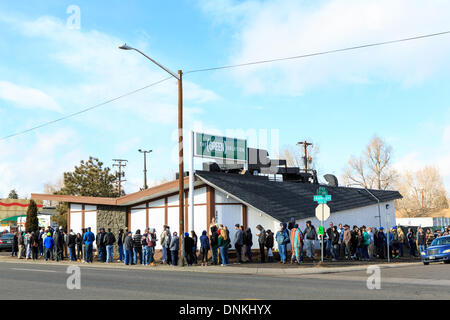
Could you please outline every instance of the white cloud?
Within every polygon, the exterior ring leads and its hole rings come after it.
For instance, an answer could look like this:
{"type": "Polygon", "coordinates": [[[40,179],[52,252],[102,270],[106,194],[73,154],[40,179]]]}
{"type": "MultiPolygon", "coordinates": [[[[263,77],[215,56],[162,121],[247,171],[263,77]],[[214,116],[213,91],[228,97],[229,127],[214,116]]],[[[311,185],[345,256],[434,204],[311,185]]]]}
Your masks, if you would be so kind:
{"type": "Polygon", "coordinates": [[[27,87],[20,86],[7,81],[0,81],[0,99],[12,102],[19,107],[23,108],[32,109],[39,109],[55,111],[61,111],[61,109],[57,102],[54,99],[44,92],[38,89],[27,87]]]}
{"type": "MultiPolygon", "coordinates": [[[[216,22],[229,24],[234,30],[234,45],[229,63],[239,63],[300,55],[370,43],[403,38],[448,30],[448,12],[450,12],[450,1],[401,0],[397,1],[383,0],[376,1],[366,0],[335,0],[310,3],[292,0],[256,1],[223,1],[213,3],[206,1],[200,2],[203,8],[216,22]]],[[[387,80],[396,82],[406,86],[413,86],[421,83],[430,76],[438,74],[447,75],[450,68],[447,57],[450,53],[450,43],[447,35],[430,39],[425,39],[404,43],[284,62],[266,64],[236,69],[232,73],[233,80],[249,92],[258,93],[268,92],[295,95],[320,86],[339,83],[368,83],[379,80],[387,80]]]]}

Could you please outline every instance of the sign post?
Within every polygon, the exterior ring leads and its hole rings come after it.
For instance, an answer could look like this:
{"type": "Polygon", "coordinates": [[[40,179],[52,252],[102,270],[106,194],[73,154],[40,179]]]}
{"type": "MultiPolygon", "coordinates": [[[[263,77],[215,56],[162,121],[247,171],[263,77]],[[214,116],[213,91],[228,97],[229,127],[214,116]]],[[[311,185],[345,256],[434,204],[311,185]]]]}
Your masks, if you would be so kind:
{"type": "Polygon", "coordinates": [[[325,261],[324,260],[324,223],[330,216],[330,209],[326,202],[331,201],[332,198],[324,187],[319,188],[316,196],[314,196],[314,201],[319,203],[316,209],[316,218],[321,221],[321,225],[318,233],[321,237],[321,262],[325,261]]]}

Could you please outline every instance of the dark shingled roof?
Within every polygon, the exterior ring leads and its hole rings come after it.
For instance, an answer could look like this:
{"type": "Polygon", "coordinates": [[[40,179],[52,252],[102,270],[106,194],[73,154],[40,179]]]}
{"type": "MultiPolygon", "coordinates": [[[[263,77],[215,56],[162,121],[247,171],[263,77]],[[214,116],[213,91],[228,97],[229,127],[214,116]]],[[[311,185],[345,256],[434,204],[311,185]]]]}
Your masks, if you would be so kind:
{"type": "MultiPolygon", "coordinates": [[[[327,203],[332,213],[377,204],[377,201],[363,189],[342,187],[330,187],[326,185],[321,185],[301,183],[288,181],[282,182],[270,181],[267,177],[243,175],[227,173],[202,171],[196,171],[196,175],[207,184],[218,188],[280,221],[287,221],[291,218],[300,219],[314,217],[317,203],[312,200],[319,187],[325,187],[328,192],[332,197],[332,201],[327,203]]],[[[397,191],[392,191],[370,190],[381,202],[386,202],[402,198],[401,194],[397,191]]]]}

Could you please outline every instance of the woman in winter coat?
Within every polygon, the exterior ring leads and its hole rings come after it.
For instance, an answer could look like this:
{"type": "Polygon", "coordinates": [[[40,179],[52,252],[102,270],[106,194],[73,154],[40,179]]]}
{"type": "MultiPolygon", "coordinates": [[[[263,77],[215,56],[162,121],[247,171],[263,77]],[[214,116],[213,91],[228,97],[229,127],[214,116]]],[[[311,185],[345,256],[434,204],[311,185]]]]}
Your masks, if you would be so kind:
{"type": "Polygon", "coordinates": [[[280,230],[277,232],[276,236],[276,240],[278,244],[278,246],[280,257],[280,263],[286,264],[287,256],[287,245],[290,241],[289,239],[289,235],[287,229],[287,224],[282,222],[280,230]]]}
{"type": "Polygon", "coordinates": [[[19,245],[18,244],[18,233],[16,232],[14,233],[13,242],[13,246],[11,256],[17,256],[19,250],[18,249],[19,245]]]}
{"type": "Polygon", "coordinates": [[[222,229],[218,238],[218,246],[220,251],[222,262],[221,266],[225,266],[229,264],[228,255],[228,249],[230,242],[230,240],[227,233],[225,229],[222,229]]]}
{"type": "Polygon", "coordinates": [[[76,247],[76,259],[79,261],[81,261],[82,253],[82,237],[80,233],[77,233],[75,241],[76,247]]]}
{"type": "Polygon", "coordinates": [[[198,260],[196,252],[197,252],[198,240],[198,238],[194,230],[192,230],[191,233],[191,238],[193,239],[194,243],[193,247],[192,248],[192,257],[193,259],[192,263],[194,264],[198,264],[198,260]]]}
{"type": "Polygon", "coordinates": [[[253,240],[253,236],[250,228],[247,228],[244,237],[244,242],[246,255],[247,257],[249,262],[252,262],[252,252],[253,240]]]}

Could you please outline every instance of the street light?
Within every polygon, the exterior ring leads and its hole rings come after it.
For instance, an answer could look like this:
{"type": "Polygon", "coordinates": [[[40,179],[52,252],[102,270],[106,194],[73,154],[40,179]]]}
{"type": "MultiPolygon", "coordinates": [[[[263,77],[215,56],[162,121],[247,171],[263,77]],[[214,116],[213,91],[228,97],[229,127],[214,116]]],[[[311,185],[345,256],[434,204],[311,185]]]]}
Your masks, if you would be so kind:
{"type": "Polygon", "coordinates": [[[146,150],[138,149],[139,152],[144,154],[144,190],[148,189],[147,181],[147,177],[146,160],[146,154],[152,152],[152,150],[144,151],[146,150]]]}
{"type": "MultiPolygon", "coordinates": [[[[377,201],[378,205],[378,216],[379,220],[380,228],[382,227],[381,216],[380,202],[381,202],[379,198],[378,198],[363,185],[358,183],[356,184],[348,184],[347,187],[354,186],[359,186],[361,187],[373,197],[377,201]]],[[[387,253],[388,263],[390,262],[389,247],[389,233],[387,239],[387,253]]],[[[388,234],[389,232],[390,233],[389,225],[388,227],[388,234]]]]}
{"type": "Polygon", "coordinates": [[[151,61],[159,67],[165,71],[178,80],[178,125],[179,147],[179,174],[178,178],[179,182],[179,219],[180,223],[179,228],[179,233],[181,241],[179,265],[182,266],[184,261],[183,257],[184,249],[184,172],[183,149],[183,101],[182,78],[182,71],[178,69],[178,75],[163,66],[156,61],[137,49],[124,44],[118,48],[124,50],[132,50],[136,51],[151,61]]]}

